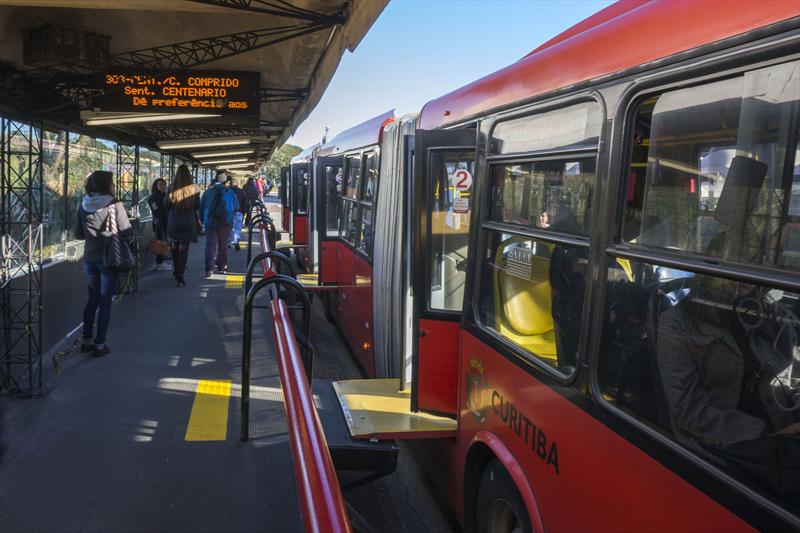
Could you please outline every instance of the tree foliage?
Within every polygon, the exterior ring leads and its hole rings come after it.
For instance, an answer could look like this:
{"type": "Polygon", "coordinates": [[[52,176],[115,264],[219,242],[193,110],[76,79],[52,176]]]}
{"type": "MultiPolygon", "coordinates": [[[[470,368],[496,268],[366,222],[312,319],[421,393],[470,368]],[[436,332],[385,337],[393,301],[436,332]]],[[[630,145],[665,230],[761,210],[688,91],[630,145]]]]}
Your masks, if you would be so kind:
{"type": "Polygon", "coordinates": [[[288,166],[292,158],[301,152],[303,149],[295,145],[285,144],[275,151],[270,159],[262,168],[262,173],[275,182],[278,183],[280,176],[281,167],[288,166]]]}

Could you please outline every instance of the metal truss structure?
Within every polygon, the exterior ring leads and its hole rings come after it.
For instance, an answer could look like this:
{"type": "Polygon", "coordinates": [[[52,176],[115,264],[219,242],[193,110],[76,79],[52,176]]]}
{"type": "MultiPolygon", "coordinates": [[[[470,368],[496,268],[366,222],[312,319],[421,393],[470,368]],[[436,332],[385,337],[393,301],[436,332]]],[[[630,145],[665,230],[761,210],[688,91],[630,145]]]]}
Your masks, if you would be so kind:
{"type": "Polygon", "coordinates": [[[255,13],[266,14],[315,22],[332,19],[339,23],[344,23],[345,19],[344,15],[340,14],[329,15],[321,14],[294,6],[283,0],[192,0],[198,3],[200,3],[255,13]]]}
{"type": "Polygon", "coordinates": [[[116,192],[116,197],[123,202],[129,215],[135,218],[138,218],[139,189],[138,185],[139,169],[139,147],[132,145],[117,144],[117,153],[116,192]]]}
{"type": "MultiPolygon", "coordinates": [[[[115,195],[122,202],[125,207],[133,229],[134,235],[133,239],[135,255],[138,259],[138,246],[139,242],[137,237],[139,222],[139,145],[132,145],[117,144],[117,163],[115,195]]],[[[138,292],[139,269],[137,261],[133,270],[119,276],[119,286],[118,295],[138,292]]]]}
{"type": "Polygon", "coordinates": [[[175,156],[172,154],[167,154],[161,153],[160,170],[160,177],[165,180],[169,184],[172,182],[175,171],[175,156]]]}
{"type": "Polygon", "coordinates": [[[40,127],[0,118],[0,305],[2,309],[2,345],[0,349],[0,390],[31,398],[40,394],[42,387],[42,271],[43,249],[43,203],[44,185],[42,177],[42,135],[40,127]]]}
{"type": "Polygon", "coordinates": [[[337,23],[328,19],[318,22],[261,29],[217,36],[117,54],[111,56],[110,67],[135,67],[141,69],[177,70],[193,68],[204,64],[255,50],[308,34],[317,32],[332,27],[337,23]]]}
{"type": "Polygon", "coordinates": [[[308,90],[304,88],[300,89],[265,88],[264,88],[261,88],[261,103],[274,103],[285,102],[304,99],[308,94],[308,90]]]}
{"type": "MultiPolygon", "coordinates": [[[[76,105],[84,110],[90,108],[92,99],[104,93],[99,88],[103,86],[101,76],[109,67],[177,71],[197,67],[205,64],[256,50],[305,35],[322,31],[342,22],[340,17],[322,17],[317,20],[306,24],[295,24],[234,33],[187,41],[112,55],[108,64],[92,65],[73,63],[30,69],[21,73],[26,81],[50,92],[54,88],[62,94],[66,102],[45,110],[51,112],[67,105],[76,105]]],[[[296,94],[296,90],[272,89],[269,94],[280,95],[286,101],[287,97],[296,94]]],[[[266,97],[262,91],[262,101],[266,97]]]]}
{"type": "MultiPolygon", "coordinates": [[[[194,0],[201,3],[237,10],[280,17],[273,27],[258,29],[208,37],[115,54],[102,64],[70,63],[40,67],[19,71],[8,65],[0,65],[0,72],[10,71],[0,79],[0,99],[27,116],[51,117],[59,115],[66,121],[73,119],[79,109],[90,109],[94,99],[109,92],[103,89],[102,76],[109,68],[157,70],[168,72],[194,68],[216,61],[260,49],[306,35],[330,29],[347,21],[344,13],[319,13],[294,6],[284,0],[194,0]]],[[[262,121],[259,128],[192,126],[117,128],[116,136],[125,142],[150,144],[155,140],[245,135],[253,137],[278,136],[287,124],[262,121]]],[[[266,88],[261,90],[261,103],[266,104],[300,101],[309,95],[308,88],[266,88]]],[[[274,139],[256,139],[258,153],[267,154],[274,148],[274,139]]]]}

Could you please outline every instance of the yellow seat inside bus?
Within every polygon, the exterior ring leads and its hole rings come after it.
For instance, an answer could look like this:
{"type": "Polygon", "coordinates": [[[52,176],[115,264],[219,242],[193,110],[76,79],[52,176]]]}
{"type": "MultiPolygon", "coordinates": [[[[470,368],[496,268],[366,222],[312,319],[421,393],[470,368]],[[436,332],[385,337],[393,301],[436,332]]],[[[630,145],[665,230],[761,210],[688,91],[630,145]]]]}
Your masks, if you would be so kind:
{"type": "Polygon", "coordinates": [[[552,245],[540,244],[547,251],[542,254],[534,254],[533,250],[520,244],[530,242],[527,238],[511,237],[498,246],[494,264],[501,267],[496,269],[494,278],[496,299],[495,304],[497,329],[502,335],[518,345],[542,358],[557,364],[557,354],[554,324],[552,314],[552,290],[549,279],[550,258],[549,253],[552,249],[552,245]],[[511,249],[515,257],[511,261],[517,265],[525,265],[521,268],[509,268],[509,259],[511,249]]]}

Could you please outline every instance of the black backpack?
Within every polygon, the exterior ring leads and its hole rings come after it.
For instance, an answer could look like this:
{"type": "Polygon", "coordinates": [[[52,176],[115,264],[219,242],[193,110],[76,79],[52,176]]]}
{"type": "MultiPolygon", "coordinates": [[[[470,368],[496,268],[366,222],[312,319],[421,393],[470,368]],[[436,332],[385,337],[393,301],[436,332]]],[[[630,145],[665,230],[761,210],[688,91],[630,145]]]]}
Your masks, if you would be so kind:
{"type": "Polygon", "coordinates": [[[216,196],[211,213],[211,220],[215,228],[216,227],[223,227],[229,225],[228,219],[228,215],[224,200],[224,191],[222,192],[216,189],[216,196]]]}

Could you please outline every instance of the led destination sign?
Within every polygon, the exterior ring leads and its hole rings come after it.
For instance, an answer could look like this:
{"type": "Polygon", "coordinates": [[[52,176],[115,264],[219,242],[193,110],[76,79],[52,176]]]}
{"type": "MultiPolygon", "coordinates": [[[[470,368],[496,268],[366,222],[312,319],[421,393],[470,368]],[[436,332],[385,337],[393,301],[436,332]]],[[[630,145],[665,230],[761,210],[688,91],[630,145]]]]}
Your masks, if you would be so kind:
{"type": "Polygon", "coordinates": [[[103,112],[115,112],[204,113],[219,115],[258,115],[260,107],[260,73],[253,72],[191,71],[178,73],[145,73],[111,72],[104,75],[103,84],[106,93],[97,103],[103,112]]]}

